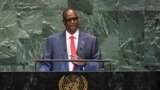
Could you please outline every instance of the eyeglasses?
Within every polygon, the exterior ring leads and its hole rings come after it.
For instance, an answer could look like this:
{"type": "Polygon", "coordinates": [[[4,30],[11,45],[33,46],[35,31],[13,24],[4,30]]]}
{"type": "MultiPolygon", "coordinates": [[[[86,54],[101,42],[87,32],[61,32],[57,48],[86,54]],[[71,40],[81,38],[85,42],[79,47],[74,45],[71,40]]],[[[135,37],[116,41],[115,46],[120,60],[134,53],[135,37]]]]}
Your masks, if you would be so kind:
{"type": "Polygon", "coordinates": [[[78,20],[78,17],[72,17],[74,18],[69,18],[64,20],[65,22],[69,22],[73,20],[74,21],[78,20]]]}

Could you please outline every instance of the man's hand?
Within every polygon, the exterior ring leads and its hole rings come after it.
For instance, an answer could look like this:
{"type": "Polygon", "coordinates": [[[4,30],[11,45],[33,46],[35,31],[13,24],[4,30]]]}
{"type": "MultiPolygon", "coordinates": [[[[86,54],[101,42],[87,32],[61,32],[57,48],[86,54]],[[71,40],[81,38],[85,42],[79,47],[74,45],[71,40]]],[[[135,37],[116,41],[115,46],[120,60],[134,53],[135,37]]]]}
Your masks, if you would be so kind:
{"type": "Polygon", "coordinates": [[[74,62],[71,62],[78,65],[82,65],[82,66],[86,64],[84,61],[85,60],[80,57],[76,55],[71,55],[71,60],[74,60],[74,62]],[[75,61],[78,60],[78,62],[75,61]]]}

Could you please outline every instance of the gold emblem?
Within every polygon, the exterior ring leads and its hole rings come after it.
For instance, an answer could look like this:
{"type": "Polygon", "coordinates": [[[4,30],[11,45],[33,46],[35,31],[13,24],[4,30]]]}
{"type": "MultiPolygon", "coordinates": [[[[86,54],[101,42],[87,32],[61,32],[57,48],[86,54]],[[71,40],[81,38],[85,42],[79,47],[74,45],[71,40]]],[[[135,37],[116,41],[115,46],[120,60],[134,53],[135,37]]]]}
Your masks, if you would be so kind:
{"type": "Polygon", "coordinates": [[[85,78],[81,75],[82,76],[75,75],[71,75],[65,76],[66,75],[62,76],[60,80],[59,81],[59,90],[87,90],[88,86],[88,84],[85,78]]]}

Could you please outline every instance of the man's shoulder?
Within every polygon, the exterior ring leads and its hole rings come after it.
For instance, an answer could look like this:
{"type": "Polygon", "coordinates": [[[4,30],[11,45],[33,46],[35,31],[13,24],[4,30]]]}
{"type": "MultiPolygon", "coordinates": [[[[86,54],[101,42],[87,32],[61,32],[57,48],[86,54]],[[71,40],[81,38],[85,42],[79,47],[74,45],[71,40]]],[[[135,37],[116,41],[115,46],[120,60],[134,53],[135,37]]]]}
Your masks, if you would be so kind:
{"type": "Polygon", "coordinates": [[[62,32],[55,33],[47,37],[50,38],[59,38],[64,32],[65,31],[60,31],[62,32]]]}
{"type": "Polygon", "coordinates": [[[95,38],[97,37],[89,33],[84,32],[80,32],[83,37],[86,38],[95,38]]]}

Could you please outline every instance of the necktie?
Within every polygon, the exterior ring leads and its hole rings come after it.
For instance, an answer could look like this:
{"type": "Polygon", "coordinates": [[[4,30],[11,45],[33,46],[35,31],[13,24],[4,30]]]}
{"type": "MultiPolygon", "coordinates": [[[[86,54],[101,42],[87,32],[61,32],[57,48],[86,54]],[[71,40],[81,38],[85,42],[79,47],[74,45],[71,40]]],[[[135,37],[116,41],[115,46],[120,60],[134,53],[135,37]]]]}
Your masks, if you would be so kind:
{"type": "MultiPolygon", "coordinates": [[[[70,43],[71,55],[77,55],[75,45],[74,40],[74,36],[70,36],[70,43]]],[[[73,64],[73,68],[72,71],[76,70],[75,69],[75,65],[76,64],[72,63],[73,64]]]]}

